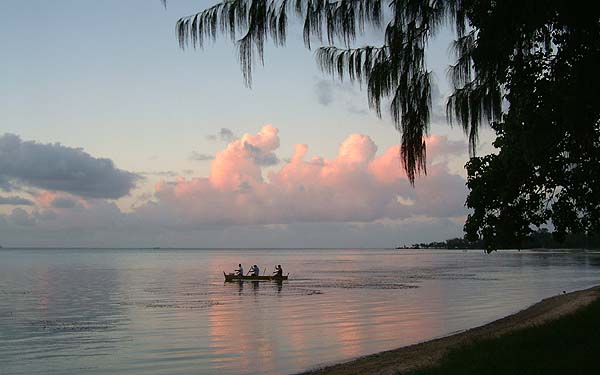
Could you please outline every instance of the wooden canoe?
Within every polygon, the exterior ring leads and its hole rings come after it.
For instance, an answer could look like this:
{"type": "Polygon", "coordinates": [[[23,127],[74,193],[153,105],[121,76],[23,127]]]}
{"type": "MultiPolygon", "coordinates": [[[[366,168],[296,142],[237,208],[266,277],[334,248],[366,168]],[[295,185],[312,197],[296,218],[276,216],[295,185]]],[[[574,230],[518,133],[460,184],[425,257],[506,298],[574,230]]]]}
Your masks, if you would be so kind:
{"type": "Polygon", "coordinates": [[[281,281],[288,280],[288,275],[277,277],[279,276],[270,276],[266,275],[262,276],[241,276],[231,273],[227,274],[223,272],[226,282],[233,281],[281,281]]]}

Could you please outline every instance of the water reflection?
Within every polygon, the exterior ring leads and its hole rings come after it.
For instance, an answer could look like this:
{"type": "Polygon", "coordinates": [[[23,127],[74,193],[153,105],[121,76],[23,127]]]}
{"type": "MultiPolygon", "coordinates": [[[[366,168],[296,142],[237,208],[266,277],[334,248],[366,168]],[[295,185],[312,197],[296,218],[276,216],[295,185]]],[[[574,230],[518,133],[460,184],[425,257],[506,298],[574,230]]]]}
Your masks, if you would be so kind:
{"type": "Polygon", "coordinates": [[[47,373],[48,369],[58,368],[75,372],[80,366],[95,367],[101,361],[101,357],[110,356],[125,339],[122,334],[128,324],[128,318],[118,301],[119,289],[119,271],[114,269],[91,270],[79,264],[74,268],[57,264],[37,265],[22,271],[19,276],[11,275],[19,280],[18,284],[26,288],[27,293],[10,295],[10,290],[5,289],[7,285],[7,279],[1,280],[2,292],[9,294],[8,298],[2,298],[1,309],[12,310],[9,317],[0,318],[0,326],[3,337],[3,347],[0,351],[0,367],[7,373],[47,373]],[[73,356],[77,357],[77,364],[64,359],[73,356]],[[43,363],[43,368],[37,365],[43,363]]]}
{"type": "Polygon", "coordinates": [[[321,364],[329,363],[417,342],[484,323],[520,309],[547,296],[592,285],[598,282],[600,256],[596,254],[509,252],[487,255],[477,252],[350,250],[304,251],[190,251],[186,250],[142,251],[75,250],[55,251],[1,251],[0,274],[0,367],[5,374],[65,373],[190,374],[250,374],[293,373],[321,364]],[[241,259],[262,265],[275,260],[292,272],[290,282],[223,282],[222,270],[229,269],[241,259]],[[208,274],[199,270],[215,270],[208,274]]]}

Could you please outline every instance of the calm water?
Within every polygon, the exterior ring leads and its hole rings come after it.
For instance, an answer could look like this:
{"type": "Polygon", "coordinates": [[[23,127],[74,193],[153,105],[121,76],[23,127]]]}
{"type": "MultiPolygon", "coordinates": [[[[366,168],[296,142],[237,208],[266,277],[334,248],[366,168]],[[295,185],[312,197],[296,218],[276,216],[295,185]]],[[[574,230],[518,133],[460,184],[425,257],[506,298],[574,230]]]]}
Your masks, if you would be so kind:
{"type": "Polygon", "coordinates": [[[19,250],[1,249],[0,254],[0,374],[286,374],[383,350],[411,344],[488,322],[521,309],[547,296],[600,284],[600,254],[535,253],[507,251],[486,255],[478,251],[337,250],[19,250]],[[272,267],[281,262],[291,281],[282,283],[223,283],[222,271],[232,269],[240,262],[272,267]]]}

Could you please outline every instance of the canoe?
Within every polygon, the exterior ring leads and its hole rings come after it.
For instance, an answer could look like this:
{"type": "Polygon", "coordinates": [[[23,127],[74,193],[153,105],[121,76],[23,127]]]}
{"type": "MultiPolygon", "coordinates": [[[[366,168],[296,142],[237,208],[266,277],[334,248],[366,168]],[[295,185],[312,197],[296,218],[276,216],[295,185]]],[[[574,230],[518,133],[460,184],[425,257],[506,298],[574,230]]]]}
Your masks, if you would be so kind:
{"type": "Polygon", "coordinates": [[[277,277],[279,276],[266,276],[268,275],[262,276],[241,276],[231,273],[227,274],[223,272],[226,282],[233,281],[281,281],[288,280],[288,275],[277,277]]]}

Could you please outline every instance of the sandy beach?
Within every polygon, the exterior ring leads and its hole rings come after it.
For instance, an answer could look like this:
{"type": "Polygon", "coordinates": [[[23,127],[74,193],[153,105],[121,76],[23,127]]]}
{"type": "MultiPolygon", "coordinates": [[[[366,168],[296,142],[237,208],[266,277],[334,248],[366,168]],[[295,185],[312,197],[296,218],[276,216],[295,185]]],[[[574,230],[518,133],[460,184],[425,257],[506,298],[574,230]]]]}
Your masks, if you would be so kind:
{"type": "Polygon", "coordinates": [[[361,357],[348,362],[311,370],[300,375],[342,375],[365,374],[394,375],[399,373],[433,365],[439,362],[448,351],[461,346],[478,340],[497,337],[524,328],[542,324],[572,313],[589,304],[600,296],[600,285],[584,290],[562,294],[545,299],[521,311],[479,327],[422,343],[361,357]]]}

